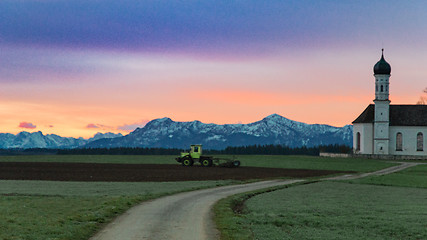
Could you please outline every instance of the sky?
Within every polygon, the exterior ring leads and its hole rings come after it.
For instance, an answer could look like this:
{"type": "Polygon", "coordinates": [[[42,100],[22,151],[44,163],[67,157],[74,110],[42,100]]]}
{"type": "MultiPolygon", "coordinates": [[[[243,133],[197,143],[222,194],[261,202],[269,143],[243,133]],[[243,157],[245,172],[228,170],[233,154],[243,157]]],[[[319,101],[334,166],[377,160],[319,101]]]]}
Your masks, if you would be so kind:
{"type": "Polygon", "coordinates": [[[380,58],[383,47],[385,59],[391,64],[390,99],[392,104],[416,104],[427,85],[427,1],[363,0],[359,1],[323,0],[273,0],[265,1],[251,0],[155,1],[133,0],[1,0],[0,5],[0,132],[17,133],[21,131],[41,131],[45,134],[56,134],[67,137],[90,137],[99,132],[113,132],[126,134],[153,119],[167,117],[175,121],[199,121],[218,124],[251,123],[275,113],[290,119],[311,124],[326,124],[340,127],[351,123],[374,99],[374,85],[373,66],[380,58]]]}

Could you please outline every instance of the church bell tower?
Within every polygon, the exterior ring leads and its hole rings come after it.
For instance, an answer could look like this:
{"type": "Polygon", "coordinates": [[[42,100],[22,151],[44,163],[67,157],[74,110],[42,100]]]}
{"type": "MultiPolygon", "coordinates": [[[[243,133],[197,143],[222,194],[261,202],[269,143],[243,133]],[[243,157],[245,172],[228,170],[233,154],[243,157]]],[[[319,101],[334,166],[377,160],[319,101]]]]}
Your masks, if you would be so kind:
{"type": "Polygon", "coordinates": [[[374,99],[375,107],[374,132],[374,154],[389,154],[389,143],[390,139],[389,132],[389,108],[390,104],[389,95],[389,81],[391,70],[390,64],[385,61],[384,56],[384,49],[382,49],[382,55],[380,60],[374,65],[375,89],[375,101],[374,99]]]}

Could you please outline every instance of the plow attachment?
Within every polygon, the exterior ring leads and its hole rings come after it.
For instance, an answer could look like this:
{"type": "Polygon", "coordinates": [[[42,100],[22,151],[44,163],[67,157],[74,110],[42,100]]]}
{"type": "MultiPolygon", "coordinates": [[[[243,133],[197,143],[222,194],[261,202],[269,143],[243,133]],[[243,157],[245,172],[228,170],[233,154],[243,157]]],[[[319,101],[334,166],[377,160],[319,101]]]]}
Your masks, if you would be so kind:
{"type": "Polygon", "coordinates": [[[213,161],[216,166],[223,167],[233,168],[241,166],[240,165],[240,161],[233,157],[232,159],[228,158],[213,158],[213,161]]]}

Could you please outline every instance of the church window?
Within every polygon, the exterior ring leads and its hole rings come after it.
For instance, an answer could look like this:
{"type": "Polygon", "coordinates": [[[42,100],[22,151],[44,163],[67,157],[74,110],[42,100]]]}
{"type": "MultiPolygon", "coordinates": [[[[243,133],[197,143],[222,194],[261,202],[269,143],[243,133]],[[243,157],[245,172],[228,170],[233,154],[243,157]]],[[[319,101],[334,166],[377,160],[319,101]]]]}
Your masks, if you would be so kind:
{"type": "Polygon", "coordinates": [[[361,140],[361,136],[360,132],[357,132],[357,138],[356,151],[360,151],[361,140]]]}
{"type": "Polygon", "coordinates": [[[423,151],[423,135],[420,131],[417,135],[417,151],[423,151]]]}
{"type": "Polygon", "coordinates": [[[401,134],[400,132],[396,134],[396,151],[402,151],[402,144],[403,140],[402,133],[401,134]]]}
{"type": "Polygon", "coordinates": [[[378,92],[378,85],[376,85],[376,92],[378,92]]]}
{"type": "Polygon", "coordinates": [[[383,91],[383,85],[381,85],[380,90],[382,93],[383,91]]]}
{"type": "Polygon", "coordinates": [[[389,86],[385,85],[385,91],[388,91],[388,87],[389,86]]]}

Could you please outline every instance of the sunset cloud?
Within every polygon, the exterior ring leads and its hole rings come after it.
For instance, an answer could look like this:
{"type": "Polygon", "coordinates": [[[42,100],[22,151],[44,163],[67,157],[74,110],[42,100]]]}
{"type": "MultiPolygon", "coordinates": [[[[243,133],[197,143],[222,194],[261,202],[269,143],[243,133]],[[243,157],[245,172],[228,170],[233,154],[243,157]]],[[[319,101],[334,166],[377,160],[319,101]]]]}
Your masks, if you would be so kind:
{"type": "Polygon", "coordinates": [[[87,125],[86,128],[95,128],[96,129],[101,127],[96,124],[91,123],[87,125]]]}
{"type": "Polygon", "coordinates": [[[21,122],[19,125],[20,128],[35,129],[36,127],[37,126],[33,124],[28,122],[21,122]]]}
{"type": "Polygon", "coordinates": [[[91,123],[87,125],[86,124],[86,129],[100,129],[109,131],[113,131],[117,129],[116,128],[111,126],[109,126],[102,124],[97,124],[91,123]]]}
{"type": "Polygon", "coordinates": [[[116,129],[130,132],[132,131],[139,127],[140,128],[144,127],[150,120],[144,120],[142,121],[137,123],[131,124],[125,124],[121,126],[120,126],[116,129]]]}

